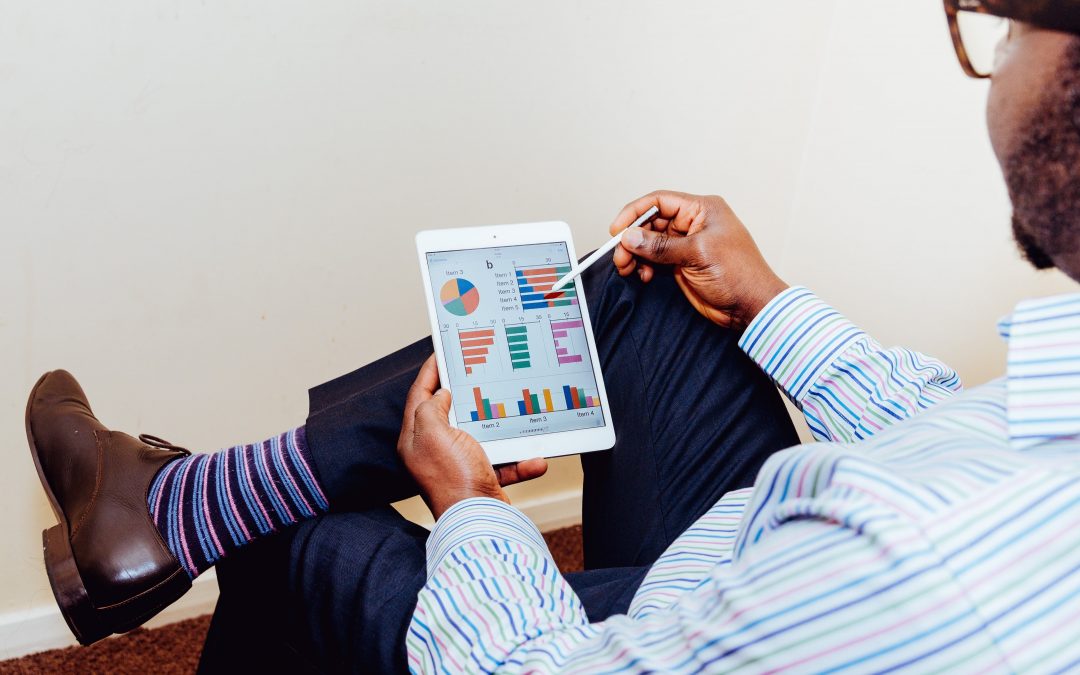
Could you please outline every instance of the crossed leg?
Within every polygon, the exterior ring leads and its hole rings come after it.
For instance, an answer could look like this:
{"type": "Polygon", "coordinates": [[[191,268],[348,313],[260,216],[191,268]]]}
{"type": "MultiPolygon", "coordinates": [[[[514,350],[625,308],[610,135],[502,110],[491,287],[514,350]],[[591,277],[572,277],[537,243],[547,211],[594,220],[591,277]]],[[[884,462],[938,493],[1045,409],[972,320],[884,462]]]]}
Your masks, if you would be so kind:
{"type": "MultiPolygon", "coordinates": [[[[613,451],[583,455],[584,485],[583,524],[586,571],[567,575],[592,621],[625,612],[650,563],[727,491],[751,484],[762,463],[772,453],[798,441],[776,388],[737,347],[738,334],[715,327],[686,303],[671,277],[660,275],[646,287],[635,278],[621,279],[609,266],[595,265],[584,280],[618,439],[613,451]]],[[[222,594],[203,656],[204,671],[237,665],[274,667],[311,665],[323,670],[395,671],[404,669],[404,636],[420,589],[426,579],[425,530],[404,520],[386,505],[418,491],[395,453],[406,391],[432,348],[426,338],[376,362],[312,390],[307,432],[315,467],[334,511],[249,547],[218,566],[222,594]]]]}

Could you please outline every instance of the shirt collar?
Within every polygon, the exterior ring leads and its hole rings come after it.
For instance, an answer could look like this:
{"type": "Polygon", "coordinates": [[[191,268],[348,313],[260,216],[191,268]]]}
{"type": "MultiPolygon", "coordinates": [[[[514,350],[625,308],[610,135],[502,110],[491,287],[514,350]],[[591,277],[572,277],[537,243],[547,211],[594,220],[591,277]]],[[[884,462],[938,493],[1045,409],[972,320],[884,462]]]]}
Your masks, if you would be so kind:
{"type": "Polygon", "coordinates": [[[1013,312],[999,323],[999,332],[1008,342],[1007,385],[1007,418],[1011,445],[1014,449],[1025,450],[1050,440],[1080,436],[1080,293],[1022,301],[1013,312]]]}

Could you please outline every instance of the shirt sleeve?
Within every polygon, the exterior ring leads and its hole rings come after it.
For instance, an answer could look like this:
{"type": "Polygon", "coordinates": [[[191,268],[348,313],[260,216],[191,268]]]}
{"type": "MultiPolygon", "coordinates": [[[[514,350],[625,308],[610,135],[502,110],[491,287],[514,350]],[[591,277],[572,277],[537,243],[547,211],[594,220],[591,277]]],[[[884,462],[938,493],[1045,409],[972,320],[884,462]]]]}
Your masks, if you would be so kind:
{"type": "Polygon", "coordinates": [[[493,500],[477,499],[461,502],[438,521],[429,546],[429,580],[421,592],[407,638],[409,665],[414,672],[496,672],[563,673],[631,672],[697,673],[742,669],[752,673],[789,669],[813,672],[835,669],[882,671],[919,663],[948,671],[948,664],[975,658],[992,671],[999,656],[980,627],[982,619],[958,589],[950,572],[917,527],[910,527],[878,509],[864,507],[857,513],[827,502],[803,503],[781,514],[732,566],[714,570],[675,602],[636,616],[619,615],[589,625],[577,597],[556,570],[536,529],[514,508],[493,500]],[[927,616],[949,628],[927,630],[927,616]]]}
{"type": "Polygon", "coordinates": [[[803,413],[811,431],[818,440],[849,442],[866,438],[894,423],[908,418],[954,395],[963,388],[958,375],[942,362],[906,348],[885,348],[805,287],[792,287],[774,298],[750,324],[740,341],[740,346],[777,384],[803,413]]]}

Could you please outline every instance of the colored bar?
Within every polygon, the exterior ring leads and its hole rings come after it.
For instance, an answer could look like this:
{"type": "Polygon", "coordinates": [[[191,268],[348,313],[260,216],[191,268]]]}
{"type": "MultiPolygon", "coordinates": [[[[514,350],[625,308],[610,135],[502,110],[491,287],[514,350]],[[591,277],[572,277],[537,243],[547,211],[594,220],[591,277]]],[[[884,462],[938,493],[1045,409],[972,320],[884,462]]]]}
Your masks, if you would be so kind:
{"type": "Polygon", "coordinates": [[[522,293],[520,294],[522,302],[533,302],[537,301],[546,300],[545,294],[541,293],[522,293]]]}
{"type": "Polygon", "coordinates": [[[527,414],[525,406],[525,403],[522,401],[517,401],[520,415],[525,415],[527,414]]]}
{"type": "Polygon", "coordinates": [[[532,403],[533,410],[537,413],[543,412],[542,408],[541,408],[537,394],[532,394],[530,398],[532,403]]]}
{"type": "Polygon", "coordinates": [[[473,338],[466,340],[464,339],[460,341],[462,348],[473,348],[486,346],[490,346],[494,344],[494,338],[479,339],[473,338]]]}
{"type": "Polygon", "coordinates": [[[527,355],[529,351],[527,343],[510,343],[508,347],[511,354],[518,354],[523,353],[527,355]]]}
{"type": "Polygon", "coordinates": [[[569,320],[571,321],[552,322],[551,326],[553,330],[563,330],[577,328],[582,328],[583,324],[581,320],[569,320]]]}
{"type": "Polygon", "coordinates": [[[500,403],[496,405],[497,417],[500,418],[505,418],[506,416],[505,405],[500,403]]]}
{"type": "Polygon", "coordinates": [[[544,302],[523,303],[522,308],[526,310],[529,309],[548,308],[548,304],[545,300],[544,302]]]}
{"type": "Polygon", "coordinates": [[[567,332],[565,331],[553,331],[553,337],[556,338],[564,338],[568,336],[567,332]]]}
{"type": "Polygon", "coordinates": [[[482,417],[483,405],[482,394],[479,387],[473,387],[474,398],[475,404],[478,412],[476,414],[480,416],[479,419],[486,419],[482,417]]]}
{"type": "Polygon", "coordinates": [[[571,355],[569,356],[562,356],[558,357],[558,362],[561,364],[579,363],[582,362],[583,358],[581,355],[571,355]]]}
{"type": "Polygon", "coordinates": [[[552,397],[552,393],[550,389],[544,389],[543,391],[545,404],[548,412],[554,412],[555,410],[553,403],[552,397]]]}
{"type": "Polygon", "coordinates": [[[587,400],[587,406],[589,407],[593,407],[597,405],[595,399],[592,397],[587,397],[586,402],[587,400]]]}
{"type": "Polygon", "coordinates": [[[484,398],[483,401],[483,406],[485,415],[485,419],[493,419],[491,407],[488,399],[484,398]]]}
{"type": "Polygon", "coordinates": [[[563,386],[563,391],[567,408],[568,409],[574,409],[570,386],[563,386]]]}
{"type": "Polygon", "coordinates": [[[475,410],[470,412],[471,418],[471,420],[475,422],[479,421],[478,414],[475,410]]]}
{"type": "Polygon", "coordinates": [[[524,274],[521,276],[530,276],[546,274],[547,275],[558,275],[558,268],[554,267],[546,267],[544,268],[533,268],[524,270],[524,274]]]}
{"type": "Polygon", "coordinates": [[[464,358],[464,363],[466,366],[473,365],[480,365],[486,363],[486,357],[480,356],[482,357],[472,357],[464,358]]]}
{"type": "Polygon", "coordinates": [[[555,300],[546,302],[549,307],[571,306],[579,304],[576,299],[570,298],[572,299],[555,300]]]}
{"type": "Polygon", "coordinates": [[[463,356],[467,357],[474,356],[485,356],[489,350],[485,348],[479,348],[477,349],[463,349],[462,352],[463,356]]]}
{"type": "Polygon", "coordinates": [[[535,410],[532,406],[532,398],[530,393],[528,389],[523,389],[522,393],[525,404],[526,412],[529,414],[535,414],[535,410]]]}
{"type": "Polygon", "coordinates": [[[577,409],[581,407],[581,401],[579,397],[579,389],[575,388],[571,388],[570,393],[573,405],[572,406],[573,409],[577,409]]]}
{"type": "Polygon", "coordinates": [[[557,355],[560,356],[564,356],[569,354],[568,349],[559,347],[561,348],[556,348],[557,355]]]}
{"type": "Polygon", "coordinates": [[[463,340],[468,339],[477,338],[494,337],[494,329],[483,329],[481,330],[459,331],[459,338],[463,340]]]}
{"type": "Polygon", "coordinates": [[[577,388],[579,401],[581,403],[581,407],[586,407],[586,398],[584,390],[580,388],[577,388]]]}
{"type": "Polygon", "coordinates": [[[509,334],[527,334],[527,326],[521,325],[515,326],[506,326],[506,332],[509,334]]]}

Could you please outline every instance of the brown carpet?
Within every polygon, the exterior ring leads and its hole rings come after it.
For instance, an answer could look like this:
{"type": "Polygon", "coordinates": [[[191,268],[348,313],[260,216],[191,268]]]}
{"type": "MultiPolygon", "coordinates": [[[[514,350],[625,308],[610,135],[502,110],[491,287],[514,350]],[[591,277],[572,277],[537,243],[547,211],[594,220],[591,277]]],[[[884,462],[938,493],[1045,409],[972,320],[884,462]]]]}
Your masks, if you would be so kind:
{"type": "MultiPolygon", "coordinates": [[[[195,672],[210,619],[207,615],[152,630],[139,629],[118,637],[101,641],[89,647],[75,647],[53,650],[6,661],[0,661],[0,675],[15,674],[61,673],[139,675],[147,673],[178,674],[195,672]]],[[[562,572],[580,571],[583,567],[583,557],[580,525],[549,532],[544,535],[555,560],[562,572]]]]}

